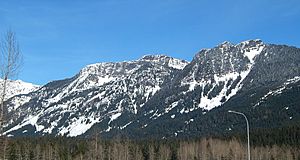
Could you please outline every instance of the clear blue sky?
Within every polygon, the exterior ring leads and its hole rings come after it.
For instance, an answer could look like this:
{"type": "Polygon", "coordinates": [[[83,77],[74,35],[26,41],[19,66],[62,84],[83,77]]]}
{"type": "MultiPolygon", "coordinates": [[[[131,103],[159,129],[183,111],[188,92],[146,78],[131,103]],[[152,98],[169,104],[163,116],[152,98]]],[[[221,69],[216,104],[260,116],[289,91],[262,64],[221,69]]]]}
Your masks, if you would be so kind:
{"type": "Polygon", "coordinates": [[[24,58],[24,64],[22,70],[17,78],[26,81],[38,84],[44,84],[53,80],[62,79],[73,76],[85,65],[98,62],[134,60],[146,54],[164,54],[190,61],[200,49],[213,47],[224,41],[229,41],[235,43],[250,39],[261,39],[265,42],[300,46],[300,0],[221,0],[217,1],[209,0],[6,0],[0,0],[0,31],[1,35],[10,27],[16,32],[24,58]]]}

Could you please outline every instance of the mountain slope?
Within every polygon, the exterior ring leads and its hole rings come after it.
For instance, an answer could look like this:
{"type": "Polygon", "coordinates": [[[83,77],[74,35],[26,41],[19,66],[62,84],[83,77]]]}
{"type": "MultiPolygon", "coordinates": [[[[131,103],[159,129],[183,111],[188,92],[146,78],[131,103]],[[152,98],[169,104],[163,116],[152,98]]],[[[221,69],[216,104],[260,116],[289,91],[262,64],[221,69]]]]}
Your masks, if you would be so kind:
{"type": "Polygon", "coordinates": [[[240,124],[235,127],[241,130],[244,123],[243,119],[227,113],[228,110],[231,109],[245,112],[249,116],[252,127],[273,127],[283,125],[289,123],[290,119],[281,117],[280,109],[287,107],[291,104],[290,109],[296,110],[293,117],[296,122],[299,117],[299,106],[295,105],[300,97],[300,92],[297,80],[300,74],[300,49],[293,47],[278,45],[273,45],[265,44],[259,40],[249,40],[236,45],[226,42],[214,48],[202,50],[196,55],[191,63],[179,74],[174,79],[170,84],[160,91],[150,100],[145,105],[141,115],[137,118],[139,122],[128,128],[132,134],[160,137],[181,136],[193,136],[217,134],[225,134],[231,131],[233,124],[240,124]],[[259,102],[264,100],[265,95],[269,99],[264,103],[269,104],[274,99],[279,102],[283,102],[282,106],[278,104],[272,108],[263,109],[259,106],[265,105],[259,102]],[[288,102],[283,97],[283,93],[289,93],[290,97],[295,97],[288,102]],[[143,128],[142,133],[135,128],[143,128]],[[293,92],[289,92],[286,83],[293,92]],[[277,91],[280,94],[270,94],[277,91]],[[264,113],[268,115],[266,121],[264,113]]]}
{"type": "MultiPolygon", "coordinates": [[[[177,71],[185,66],[188,62],[161,55],[156,56],[147,56],[135,61],[112,63],[101,63],[90,65],[84,68],[74,77],[65,80],[52,82],[42,87],[38,90],[27,95],[26,98],[31,99],[26,103],[22,104],[11,113],[14,118],[8,125],[9,130],[6,132],[18,132],[36,134],[54,134],[70,136],[77,136],[83,134],[92,126],[96,123],[106,122],[104,130],[108,132],[111,128],[110,123],[123,114],[130,115],[135,115],[143,106],[165,83],[169,82],[177,71]]],[[[15,99],[23,98],[17,95],[7,104],[10,106],[16,106],[15,99]]]]}

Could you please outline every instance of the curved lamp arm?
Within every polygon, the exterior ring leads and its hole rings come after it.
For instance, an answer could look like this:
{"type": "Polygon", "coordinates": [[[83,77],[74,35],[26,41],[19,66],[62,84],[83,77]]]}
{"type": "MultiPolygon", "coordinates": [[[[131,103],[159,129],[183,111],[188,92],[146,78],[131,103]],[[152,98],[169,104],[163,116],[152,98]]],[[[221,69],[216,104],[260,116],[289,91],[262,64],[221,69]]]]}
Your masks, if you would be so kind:
{"type": "Polygon", "coordinates": [[[241,115],[245,118],[247,127],[247,131],[248,145],[248,160],[252,160],[250,158],[250,140],[249,127],[249,123],[247,118],[245,114],[244,113],[230,110],[227,112],[241,115]]]}

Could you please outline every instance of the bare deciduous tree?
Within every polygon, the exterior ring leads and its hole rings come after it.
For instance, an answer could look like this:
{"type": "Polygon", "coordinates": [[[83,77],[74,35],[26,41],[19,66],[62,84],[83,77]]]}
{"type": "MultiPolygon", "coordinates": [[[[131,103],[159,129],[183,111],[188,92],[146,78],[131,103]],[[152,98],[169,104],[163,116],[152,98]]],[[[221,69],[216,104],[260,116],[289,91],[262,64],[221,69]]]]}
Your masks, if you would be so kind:
{"type": "MultiPolygon", "coordinates": [[[[7,31],[0,43],[0,72],[2,80],[2,82],[0,90],[0,135],[3,136],[3,127],[5,118],[4,113],[5,109],[4,104],[5,99],[6,101],[8,82],[8,80],[13,78],[18,72],[22,62],[22,58],[18,43],[16,38],[15,33],[10,30],[8,31],[7,31]]],[[[6,142],[6,138],[4,136],[3,138],[3,158],[5,159],[6,142]]]]}
{"type": "Polygon", "coordinates": [[[0,110],[1,110],[0,117],[1,130],[0,133],[2,134],[3,130],[4,116],[4,110],[5,110],[4,106],[4,102],[6,98],[8,82],[8,79],[10,79],[17,75],[18,72],[22,63],[22,58],[18,43],[16,38],[15,33],[10,30],[8,31],[7,31],[2,40],[0,44],[1,51],[0,60],[0,72],[2,80],[2,84],[0,93],[1,93],[0,101],[1,105],[0,110]]]}

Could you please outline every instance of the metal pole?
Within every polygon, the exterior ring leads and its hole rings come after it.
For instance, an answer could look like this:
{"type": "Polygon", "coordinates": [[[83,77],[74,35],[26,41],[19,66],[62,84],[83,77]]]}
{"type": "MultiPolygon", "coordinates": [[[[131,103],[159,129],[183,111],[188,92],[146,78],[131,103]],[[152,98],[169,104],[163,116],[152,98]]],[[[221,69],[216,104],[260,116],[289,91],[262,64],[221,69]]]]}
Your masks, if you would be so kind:
{"type": "Polygon", "coordinates": [[[232,113],[233,113],[241,115],[245,118],[247,127],[247,132],[248,146],[248,160],[251,160],[250,153],[250,140],[249,127],[249,123],[247,118],[245,114],[240,112],[228,110],[230,111],[227,112],[232,113]]]}

